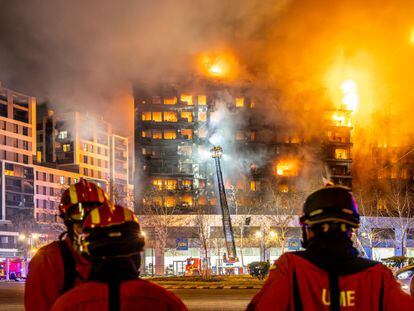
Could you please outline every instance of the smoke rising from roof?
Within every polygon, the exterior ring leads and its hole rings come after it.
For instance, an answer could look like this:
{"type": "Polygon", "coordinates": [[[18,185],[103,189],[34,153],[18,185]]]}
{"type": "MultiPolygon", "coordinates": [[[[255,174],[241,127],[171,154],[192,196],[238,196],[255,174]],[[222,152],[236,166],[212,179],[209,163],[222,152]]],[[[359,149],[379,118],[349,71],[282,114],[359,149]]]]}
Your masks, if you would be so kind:
{"type": "MultiPolygon", "coordinates": [[[[356,117],[356,129],[372,128],[378,115],[391,114],[397,121],[398,137],[402,137],[401,133],[412,133],[411,113],[414,96],[411,84],[414,77],[414,48],[410,39],[414,24],[414,2],[408,0],[386,1],[345,1],[303,0],[299,1],[219,0],[200,1],[182,0],[139,1],[135,0],[111,1],[72,0],[33,0],[29,1],[2,1],[0,13],[0,79],[8,87],[48,100],[61,110],[80,109],[101,114],[127,135],[133,132],[132,86],[145,82],[173,81],[194,74],[194,55],[207,51],[231,51],[239,61],[241,80],[256,84],[255,93],[266,98],[266,89],[277,89],[280,97],[278,103],[294,107],[307,103],[316,106],[323,106],[329,103],[340,104],[340,86],[342,81],[352,78],[356,83],[360,92],[360,109],[356,117]]],[[[355,141],[355,149],[366,144],[368,134],[357,137],[361,142],[355,141]]],[[[262,103],[274,104],[274,99],[262,103]]]]}

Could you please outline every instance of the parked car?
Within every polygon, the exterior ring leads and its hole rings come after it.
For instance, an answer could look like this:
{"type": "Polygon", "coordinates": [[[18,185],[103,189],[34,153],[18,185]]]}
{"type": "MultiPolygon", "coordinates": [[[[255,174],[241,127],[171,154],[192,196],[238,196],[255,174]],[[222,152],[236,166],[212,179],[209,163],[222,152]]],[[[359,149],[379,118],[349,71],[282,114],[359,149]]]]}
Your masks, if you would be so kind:
{"type": "Polygon", "coordinates": [[[414,276],[414,265],[410,265],[398,270],[395,274],[395,275],[397,279],[401,285],[404,291],[406,291],[408,294],[410,291],[410,283],[412,279],[414,276]]]}

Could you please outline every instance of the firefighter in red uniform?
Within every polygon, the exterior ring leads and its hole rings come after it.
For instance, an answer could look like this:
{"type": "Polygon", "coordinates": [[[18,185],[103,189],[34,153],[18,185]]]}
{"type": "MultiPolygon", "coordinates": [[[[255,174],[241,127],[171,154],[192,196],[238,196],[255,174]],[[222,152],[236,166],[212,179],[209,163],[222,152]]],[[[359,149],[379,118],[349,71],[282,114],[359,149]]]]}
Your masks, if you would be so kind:
{"type": "Polygon", "coordinates": [[[359,227],[359,216],[356,203],[349,189],[344,187],[330,186],[315,192],[308,197],[304,205],[303,215],[300,219],[303,232],[303,245],[305,251],[286,253],[279,258],[271,268],[269,276],[260,292],[256,295],[248,306],[248,310],[313,310],[317,311],[324,310],[414,310],[414,299],[409,295],[403,292],[390,270],[380,263],[359,257],[351,239],[354,228],[359,227]]]}
{"type": "Polygon", "coordinates": [[[110,311],[119,310],[150,310],[154,311],[169,310],[187,310],[184,304],[175,295],[159,286],[148,281],[139,278],[140,257],[144,244],[144,240],[140,230],[140,226],[137,219],[131,211],[120,206],[116,206],[113,212],[106,209],[94,209],[89,215],[84,222],[82,248],[92,265],[89,281],[73,289],[58,299],[52,308],[53,311],[68,310],[110,311]]]}
{"type": "Polygon", "coordinates": [[[104,190],[92,183],[82,179],[77,183],[72,185],[64,191],[59,208],[60,217],[62,218],[68,230],[60,236],[58,241],[55,241],[39,249],[35,256],[31,259],[25,288],[25,295],[24,302],[26,311],[45,311],[50,309],[58,297],[73,287],[83,282],[87,279],[90,268],[90,263],[78,253],[78,238],[82,228],[82,224],[86,214],[94,208],[103,206],[110,207],[111,203],[108,201],[104,190]]]}

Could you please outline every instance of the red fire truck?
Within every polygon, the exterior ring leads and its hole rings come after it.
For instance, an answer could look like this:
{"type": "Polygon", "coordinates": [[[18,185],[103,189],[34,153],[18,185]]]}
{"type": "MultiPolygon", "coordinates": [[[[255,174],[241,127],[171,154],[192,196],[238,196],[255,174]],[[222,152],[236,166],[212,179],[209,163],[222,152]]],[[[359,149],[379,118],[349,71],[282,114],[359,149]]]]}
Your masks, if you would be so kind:
{"type": "Polygon", "coordinates": [[[23,260],[19,258],[10,258],[8,259],[0,260],[0,279],[6,279],[7,263],[8,260],[9,279],[12,280],[16,280],[21,278],[22,276],[23,264],[23,260]]]}

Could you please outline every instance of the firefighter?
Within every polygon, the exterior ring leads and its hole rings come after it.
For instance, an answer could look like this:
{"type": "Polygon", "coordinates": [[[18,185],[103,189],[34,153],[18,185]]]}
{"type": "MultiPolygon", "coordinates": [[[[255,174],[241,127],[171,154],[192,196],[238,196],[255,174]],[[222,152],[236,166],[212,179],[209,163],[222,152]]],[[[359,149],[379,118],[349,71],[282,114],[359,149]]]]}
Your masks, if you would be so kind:
{"type": "Polygon", "coordinates": [[[83,282],[87,279],[90,268],[90,263],[78,252],[79,246],[79,238],[82,228],[82,224],[85,217],[93,208],[105,206],[109,208],[111,204],[108,200],[104,190],[93,183],[82,179],[77,183],[72,185],[67,189],[63,193],[59,207],[59,215],[63,220],[67,230],[57,240],[41,248],[30,261],[25,290],[25,310],[30,311],[38,311],[49,310],[58,297],[73,287],[83,282]]]}
{"type": "Polygon", "coordinates": [[[84,222],[82,248],[92,265],[89,281],[71,290],[57,300],[52,309],[56,311],[63,310],[88,310],[92,311],[111,310],[150,310],[154,311],[163,310],[187,310],[184,304],[175,295],[161,287],[148,281],[139,278],[140,254],[143,250],[144,241],[137,218],[130,210],[117,205],[113,212],[106,209],[93,209],[84,222]]]}
{"type": "Polygon", "coordinates": [[[351,192],[348,188],[337,186],[328,186],[313,193],[306,199],[300,221],[302,227],[304,251],[285,253],[274,263],[269,272],[269,276],[264,285],[248,306],[248,310],[378,310],[414,310],[414,299],[409,295],[403,292],[390,270],[380,263],[359,257],[351,239],[354,230],[359,226],[360,220],[356,203],[351,192]]]}

